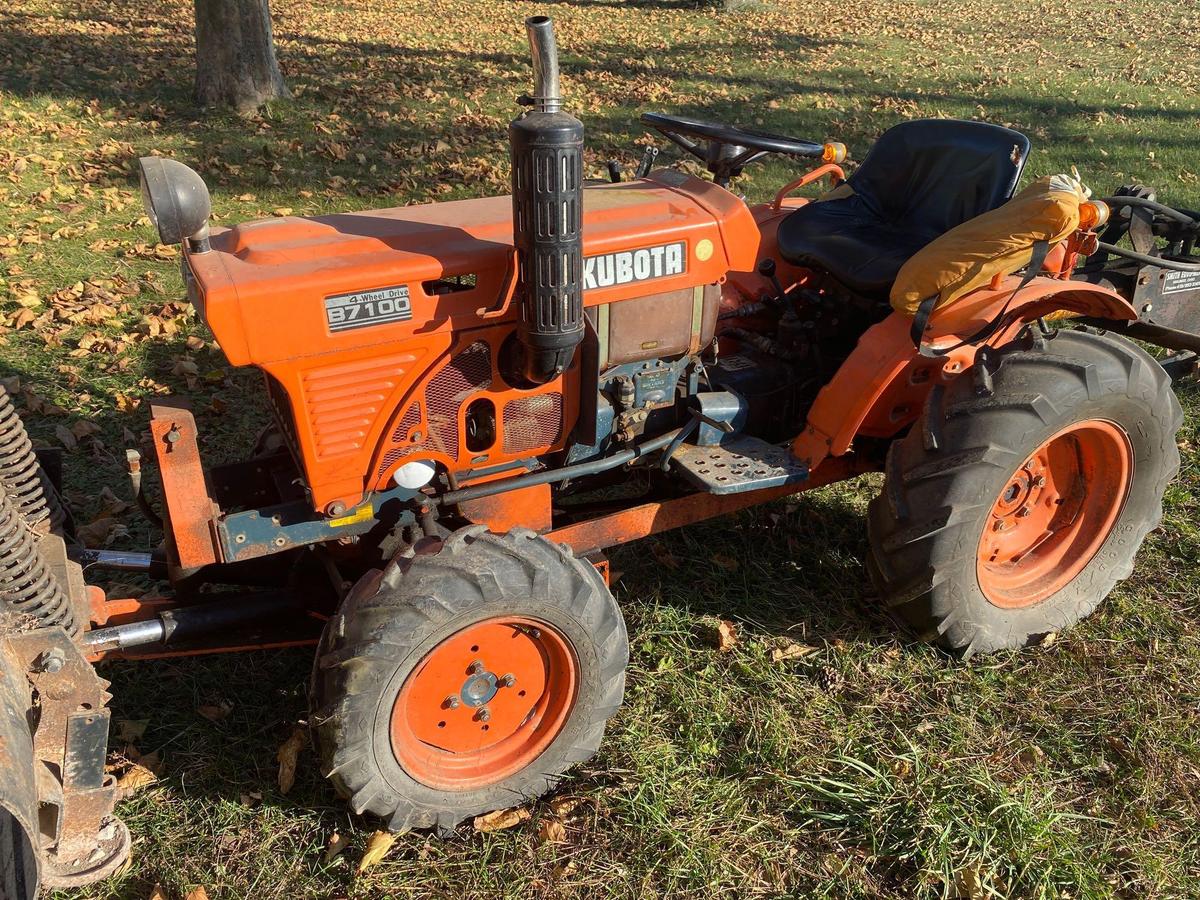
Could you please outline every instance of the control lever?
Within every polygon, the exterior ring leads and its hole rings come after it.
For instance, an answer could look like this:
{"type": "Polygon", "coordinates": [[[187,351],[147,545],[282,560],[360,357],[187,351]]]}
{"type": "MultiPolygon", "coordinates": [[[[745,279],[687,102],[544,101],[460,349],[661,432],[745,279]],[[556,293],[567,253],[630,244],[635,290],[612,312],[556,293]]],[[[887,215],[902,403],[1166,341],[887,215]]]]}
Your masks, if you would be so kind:
{"type": "Polygon", "coordinates": [[[644,152],[635,174],[635,178],[644,178],[648,176],[660,151],[655,145],[647,145],[644,152]]]}
{"type": "Polygon", "coordinates": [[[607,163],[607,168],[609,179],[611,183],[621,183],[623,174],[622,169],[618,161],[610,159],[607,163]]]}
{"type": "Polygon", "coordinates": [[[767,257],[760,261],[757,267],[758,273],[769,280],[776,293],[773,299],[779,303],[784,303],[785,292],[777,276],[777,267],[774,259],[767,257]]]}

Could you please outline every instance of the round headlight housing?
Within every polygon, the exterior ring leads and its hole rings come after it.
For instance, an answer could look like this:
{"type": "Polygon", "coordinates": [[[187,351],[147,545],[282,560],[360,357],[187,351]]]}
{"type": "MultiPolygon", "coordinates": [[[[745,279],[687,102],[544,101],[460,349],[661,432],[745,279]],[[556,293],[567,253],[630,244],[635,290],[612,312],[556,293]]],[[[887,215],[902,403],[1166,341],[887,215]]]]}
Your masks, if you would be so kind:
{"type": "Polygon", "coordinates": [[[156,157],[144,157],[138,160],[138,167],[143,207],[157,230],[162,244],[179,244],[187,237],[199,241],[207,238],[207,225],[211,210],[211,203],[208,190],[202,178],[189,167],[175,160],[156,157]]]}
{"type": "Polygon", "coordinates": [[[436,466],[432,461],[422,460],[412,460],[399,467],[393,475],[393,480],[397,486],[413,490],[417,490],[428,484],[436,473],[436,466]]]}

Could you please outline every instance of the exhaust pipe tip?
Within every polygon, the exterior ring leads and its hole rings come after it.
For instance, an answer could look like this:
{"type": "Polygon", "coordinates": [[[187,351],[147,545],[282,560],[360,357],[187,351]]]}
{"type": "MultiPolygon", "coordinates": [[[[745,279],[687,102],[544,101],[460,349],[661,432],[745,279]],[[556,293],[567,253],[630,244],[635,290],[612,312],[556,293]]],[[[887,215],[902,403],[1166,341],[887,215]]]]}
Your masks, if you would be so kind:
{"type": "Polygon", "coordinates": [[[534,92],[531,97],[533,109],[541,112],[554,113],[560,111],[562,104],[559,67],[556,41],[551,17],[542,15],[527,18],[525,22],[531,52],[534,78],[534,92]]]}

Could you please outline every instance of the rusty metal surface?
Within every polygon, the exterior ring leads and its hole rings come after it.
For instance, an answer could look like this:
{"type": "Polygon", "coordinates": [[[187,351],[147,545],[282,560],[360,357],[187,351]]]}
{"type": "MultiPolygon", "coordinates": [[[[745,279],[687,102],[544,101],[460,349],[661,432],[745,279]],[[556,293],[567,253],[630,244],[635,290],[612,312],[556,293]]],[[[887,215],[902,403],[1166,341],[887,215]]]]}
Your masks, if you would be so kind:
{"type": "Polygon", "coordinates": [[[159,401],[151,406],[151,428],[169,522],[168,537],[173,545],[179,568],[187,570],[218,562],[218,551],[211,525],[218,511],[210,496],[199,454],[196,425],[192,414],[183,408],[159,401]]]}
{"type": "Polygon", "coordinates": [[[673,500],[648,503],[554,530],[547,535],[551,540],[568,544],[579,556],[710,518],[727,514],[786,496],[819,487],[876,469],[870,462],[849,456],[827,459],[805,482],[758,491],[721,495],[697,493],[673,500]]]}
{"type": "Polygon", "coordinates": [[[101,680],[81,651],[59,627],[10,635],[4,640],[13,671],[24,673],[38,714],[33,732],[33,777],[41,810],[39,839],[42,862],[42,882],[48,886],[75,886],[98,880],[115,870],[129,854],[129,833],[113,813],[116,796],[116,780],[104,771],[109,721],[107,682],[101,680]]]}
{"type": "Polygon", "coordinates": [[[37,795],[32,742],[27,717],[31,702],[31,692],[20,663],[0,642],[0,848],[0,897],[16,900],[33,900],[37,892],[40,864],[37,843],[37,795]]]}

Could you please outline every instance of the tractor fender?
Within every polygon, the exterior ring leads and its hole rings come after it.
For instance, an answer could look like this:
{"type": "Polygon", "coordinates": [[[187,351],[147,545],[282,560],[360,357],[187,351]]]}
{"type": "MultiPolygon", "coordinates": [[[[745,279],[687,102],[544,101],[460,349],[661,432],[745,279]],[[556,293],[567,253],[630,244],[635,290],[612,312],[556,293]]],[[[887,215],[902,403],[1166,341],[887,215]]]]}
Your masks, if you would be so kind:
{"type": "Polygon", "coordinates": [[[933,347],[951,347],[979,331],[995,318],[1008,302],[1004,325],[981,344],[958,347],[937,358],[919,355],[910,335],[912,317],[896,311],[866,331],[830,382],[821,389],[808,415],[805,429],[792,441],[792,453],[812,471],[828,456],[844,456],[857,436],[891,438],[915,421],[931,388],[948,383],[972,365],[981,346],[998,347],[1010,341],[1029,322],[1056,312],[1120,320],[1137,319],[1136,310],[1125,298],[1106,287],[1040,276],[1018,290],[1020,279],[1012,275],[995,286],[977,290],[934,312],[926,332],[926,342],[933,347]]]}

